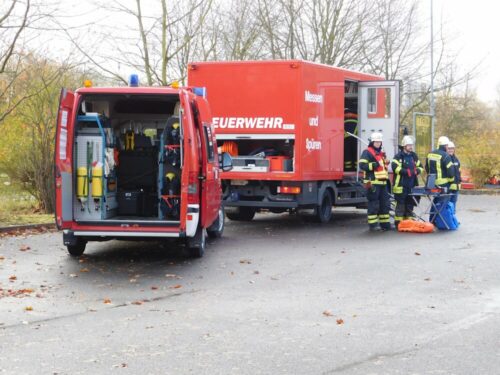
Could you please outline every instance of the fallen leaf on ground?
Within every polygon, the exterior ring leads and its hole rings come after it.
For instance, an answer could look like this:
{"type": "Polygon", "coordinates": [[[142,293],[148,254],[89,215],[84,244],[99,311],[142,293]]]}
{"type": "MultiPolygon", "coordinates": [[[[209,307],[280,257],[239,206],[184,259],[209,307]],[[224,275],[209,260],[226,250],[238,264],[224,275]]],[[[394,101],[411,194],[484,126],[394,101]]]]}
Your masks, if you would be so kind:
{"type": "Polygon", "coordinates": [[[326,310],[324,311],[323,311],[322,315],[323,313],[323,315],[328,317],[333,316],[333,314],[330,310],[326,310]]]}
{"type": "Polygon", "coordinates": [[[336,320],[336,322],[339,326],[340,325],[344,323],[343,319],[340,318],[336,320]]]}
{"type": "Polygon", "coordinates": [[[33,311],[33,307],[31,306],[26,306],[25,309],[25,311],[33,311]]]}
{"type": "Polygon", "coordinates": [[[105,298],[103,302],[106,304],[111,304],[111,300],[107,298],[106,299],[105,298]]]}
{"type": "Polygon", "coordinates": [[[171,286],[170,289],[177,289],[182,288],[182,285],[178,284],[177,285],[171,286]]]}
{"type": "Polygon", "coordinates": [[[239,262],[242,264],[251,264],[251,260],[247,259],[241,259],[239,262]]]}
{"type": "Polygon", "coordinates": [[[23,245],[18,249],[21,251],[26,251],[31,249],[30,246],[24,245],[23,245]]]}
{"type": "Polygon", "coordinates": [[[144,303],[141,301],[133,301],[132,304],[135,305],[141,305],[144,303]]]}
{"type": "Polygon", "coordinates": [[[0,256],[0,261],[4,260],[5,258],[6,257],[0,256]]]}
{"type": "Polygon", "coordinates": [[[417,256],[418,256],[422,255],[418,252],[413,253],[417,256]]]}
{"type": "Polygon", "coordinates": [[[83,273],[85,272],[89,272],[89,269],[85,268],[83,268],[79,271],[83,273]]]}
{"type": "Polygon", "coordinates": [[[151,286],[152,291],[153,290],[157,290],[159,288],[156,286],[151,286]]]}
{"type": "Polygon", "coordinates": [[[16,290],[14,289],[9,289],[5,290],[1,288],[0,289],[0,298],[7,297],[21,297],[21,298],[29,294],[33,293],[34,290],[29,288],[16,290]]]}
{"type": "Polygon", "coordinates": [[[12,281],[18,280],[16,279],[18,278],[14,275],[13,275],[9,277],[9,280],[12,281]]]}

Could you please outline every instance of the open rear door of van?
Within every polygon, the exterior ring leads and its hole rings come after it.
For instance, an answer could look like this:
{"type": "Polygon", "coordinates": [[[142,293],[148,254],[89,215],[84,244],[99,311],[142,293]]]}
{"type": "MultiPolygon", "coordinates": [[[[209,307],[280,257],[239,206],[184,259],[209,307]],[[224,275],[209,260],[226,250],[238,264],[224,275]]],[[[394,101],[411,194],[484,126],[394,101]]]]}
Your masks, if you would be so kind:
{"type": "Polygon", "coordinates": [[[197,97],[192,103],[193,114],[196,126],[199,133],[201,144],[201,172],[200,176],[201,182],[201,195],[200,200],[201,218],[201,225],[205,228],[209,226],[217,219],[221,202],[221,192],[219,178],[219,169],[217,157],[215,136],[212,125],[209,121],[211,120],[211,115],[206,101],[199,97],[197,97]]]}
{"type": "MultiPolygon", "coordinates": [[[[358,122],[360,131],[359,135],[364,142],[368,143],[370,137],[373,132],[381,132],[384,138],[383,147],[387,155],[388,160],[392,160],[397,150],[398,143],[399,121],[399,101],[400,103],[399,81],[369,81],[367,82],[359,82],[358,122]]],[[[358,156],[365,147],[366,149],[366,144],[360,144],[358,156]]]]}
{"type": "Polygon", "coordinates": [[[72,134],[73,136],[72,126],[74,114],[74,101],[75,95],[70,91],[63,89],[61,91],[59,108],[57,120],[55,151],[55,181],[56,203],[55,212],[56,220],[56,224],[59,229],[66,228],[70,228],[73,217],[73,209],[72,205],[73,199],[72,152],[72,134]]]}

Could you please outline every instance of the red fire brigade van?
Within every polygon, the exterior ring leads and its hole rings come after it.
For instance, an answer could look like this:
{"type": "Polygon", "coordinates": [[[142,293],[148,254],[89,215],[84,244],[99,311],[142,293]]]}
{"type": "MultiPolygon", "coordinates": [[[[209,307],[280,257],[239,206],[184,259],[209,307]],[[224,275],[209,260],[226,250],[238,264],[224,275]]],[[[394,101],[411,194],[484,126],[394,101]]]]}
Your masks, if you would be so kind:
{"type": "Polygon", "coordinates": [[[205,87],[207,98],[211,106],[218,147],[233,155],[233,170],[222,173],[226,214],[232,220],[251,220],[257,210],[266,209],[276,212],[312,208],[318,220],[324,223],[330,219],[333,206],[361,206],[366,202],[365,191],[359,180],[358,157],[374,130],[384,134],[384,147],[388,157],[392,158],[397,148],[399,118],[399,81],[383,81],[380,77],[314,63],[293,60],[288,61],[212,62],[191,63],[188,68],[189,85],[205,87]]]}
{"type": "MultiPolygon", "coordinates": [[[[132,87],[103,88],[84,87],[74,93],[63,89],[61,95],[56,136],[55,161],[56,207],[56,224],[63,232],[63,240],[70,254],[75,256],[83,254],[87,242],[117,239],[185,238],[192,257],[202,257],[205,247],[205,230],[210,237],[221,237],[224,227],[224,213],[221,204],[221,190],[219,161],[210,109],[202,90],[194,88],[140,87],[131,78],[132,87]]],[[[228,171],[231,167],[231,158],[226,154],[221,156],[222,170],[228,171]]]]}

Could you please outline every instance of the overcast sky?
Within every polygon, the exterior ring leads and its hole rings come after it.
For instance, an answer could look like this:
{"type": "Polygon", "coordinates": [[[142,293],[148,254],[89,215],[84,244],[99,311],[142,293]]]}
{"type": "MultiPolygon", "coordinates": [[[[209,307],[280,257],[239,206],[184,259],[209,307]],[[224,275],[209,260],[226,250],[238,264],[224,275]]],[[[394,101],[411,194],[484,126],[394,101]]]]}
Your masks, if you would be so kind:
{"type": "MultiPolygon", "coordinates": [[[[434,0],[435,18],[436,27],[441,22],[441,16],[445,24],[445,29],[450,36],[456,35],[452,42],[454,49],[460,51],[458,63],[466,69],[475,66],[478,62],[482,62],[478,71],[478,75],[473,82],[479,96],[484,101],[496,100],[498,95],[496,89],[500,82],[500,1],[496,0],[434,0]]],[[[430,14],[430,0],[421,0],[424,11],[430,14]]]]}
{"type": "MultiPolygon", "coordinates": [[[[500,0],[433,0],[434,8],[434,17],[435,33],[439,33],[442,21],[445,35],[448,40],[446,47],[448,51],[459,51],[457,62],[462,72],[466,72],[481,63],[472,82],[472,86],[476,89],[479,96],[482,100],[489,102],[498,99],[497,88],[500,83],[500,0]]],[[[61,8],[68,8],[68,13],[74,15],[74,20],[85,22],[88,18],[99,19],[99,14],[88,14],[88,8],[95,8],[95,2],[91,0],[60,0],[61,8]],[[87,14],[81,15],[86,9],[87,14]]],[[[423,37],[430,37],[430,8],[431,0],[420,0],[421,25],[428,28],[423,31],[423,37]]],[[[107,22],[112,25],[115,22],[107,22]]]]}

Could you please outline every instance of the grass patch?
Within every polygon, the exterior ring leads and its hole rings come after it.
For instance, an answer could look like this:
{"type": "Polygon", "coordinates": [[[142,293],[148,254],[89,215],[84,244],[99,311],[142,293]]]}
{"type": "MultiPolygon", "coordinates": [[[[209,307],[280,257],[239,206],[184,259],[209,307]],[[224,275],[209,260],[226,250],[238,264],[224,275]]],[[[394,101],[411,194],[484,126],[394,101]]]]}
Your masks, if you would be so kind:
{"type": "Polygon", "coordinates": [[[23,188],[11,183],[9,177],[5,174],[0,173],[0,227],[15,225],[50,223],[54,222],[54,216],[51,214],[44,214],[37,212],[37,201],[29,194],[21,189],[23,188]]]}

